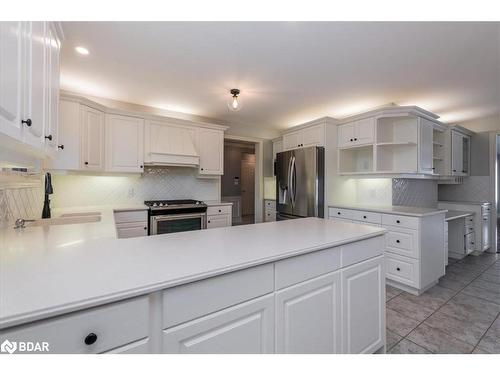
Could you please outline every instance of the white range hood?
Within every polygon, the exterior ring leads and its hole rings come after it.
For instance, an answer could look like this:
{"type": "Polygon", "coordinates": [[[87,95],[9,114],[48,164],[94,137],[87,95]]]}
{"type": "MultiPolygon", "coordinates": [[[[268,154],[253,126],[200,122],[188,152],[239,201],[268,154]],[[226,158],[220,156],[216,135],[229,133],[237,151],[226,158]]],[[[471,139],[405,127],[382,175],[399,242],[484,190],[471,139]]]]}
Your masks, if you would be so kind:
{"type": "Polygon", "coordinates": [[[197,167],[199,164],[199,154],[196,147],[196,133],[194,128],[180,125],[154,121],[147,121],[145,131],[145,165],[162,166],[176,166],[197,167]]]}

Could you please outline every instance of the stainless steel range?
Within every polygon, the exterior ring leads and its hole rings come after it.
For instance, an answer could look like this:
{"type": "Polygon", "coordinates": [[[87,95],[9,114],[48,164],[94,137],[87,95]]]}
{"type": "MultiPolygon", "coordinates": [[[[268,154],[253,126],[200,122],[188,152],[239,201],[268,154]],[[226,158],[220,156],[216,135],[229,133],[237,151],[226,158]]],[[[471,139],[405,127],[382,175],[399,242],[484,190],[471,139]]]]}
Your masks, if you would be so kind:
{"type": "Polygon", "coordinates": [[[207,205],[203,202],[195,200],[187,200],[156,200],[143,202],[149,207],[149,235],[172,233],[186,231],[206,229],[206,217],[207,205]]]}

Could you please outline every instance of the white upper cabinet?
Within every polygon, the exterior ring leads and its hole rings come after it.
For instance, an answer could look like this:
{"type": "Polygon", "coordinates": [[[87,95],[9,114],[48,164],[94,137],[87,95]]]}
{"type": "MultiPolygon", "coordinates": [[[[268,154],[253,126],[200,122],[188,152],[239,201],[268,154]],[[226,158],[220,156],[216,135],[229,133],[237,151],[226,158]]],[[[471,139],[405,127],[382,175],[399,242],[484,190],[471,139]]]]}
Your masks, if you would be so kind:
{"type": "Polygon", "coordinates": [[[196,130],[196,145],[199,156],[199,175],[223,175],[224,171],[223,163],[224,141],[224,134],[222,130],[206,128],[201,128],[201,127],[196,130]]]}
{"type": "Polygon", "coordinates": [[[470,171],[470,137],[455,130],[451,130],[451,176],[465,176],[469,175],[470,171]]]}
{"type": "Polygon", "coordinates": [[[94,170],[99,171],[104,170],[104,113],[95,109],[82,105],[81,108],[81,153],[82,170],[94,170]]]}
{"type": "Polygon", "coordinates": [[[339,126],[338,132],[339,136],[338,147],[350,147],[360,145],[364,145],[373,143],[374,139],[375,127],[375,120],[372,118],[368,118],[349,123],[339,126]]]}
{"type": "Polygon", "coordinates": [[[319,146],[323,146],[325,142],[325,126],[326,125],[322,124],[315,125],[309,126],[299,130],[284,134],[283,137],[283,147],[284,151],[299,148],[306,147],[319,146]]]}
{"type": "Polygon", "coordinates": [[[140,118],[111,114],[107,114],[105,126],[106,130],[105,136],[106,140],[106,170],[114,172],[137,172],[142,173],[144,166],[144,120],[140,118]]]}
{"type": "Polygon", "coordinates": [[[54,151],[57,144],[57,133],[58,119],[57,100],[59,89],[59,65],[60,41],[54,23],[50,22],[0,22],[0,89],[0,133],[29,146],[29,150],[36,150],[39,154],[47,155],[54,151]]]}
{"type": "Polygon", "coordinates": [[[18,140],[22,140],[22,133],[23,125],[21,122],[21,112],[22,102],[21,91],[23,64],[21,52],[23,43],[22,34],[23,36],[23,22],[0,22],[0,121],[0,131],[5,134],[18,140]]]}

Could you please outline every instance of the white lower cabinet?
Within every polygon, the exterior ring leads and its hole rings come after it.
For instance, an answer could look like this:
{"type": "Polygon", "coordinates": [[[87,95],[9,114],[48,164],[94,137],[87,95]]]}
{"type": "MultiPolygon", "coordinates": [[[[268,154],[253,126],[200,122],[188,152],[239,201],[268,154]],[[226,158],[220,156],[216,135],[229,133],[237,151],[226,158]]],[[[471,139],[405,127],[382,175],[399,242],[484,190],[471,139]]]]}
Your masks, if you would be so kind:
{"type": "Polygon", "coordinates": [[[341,270],[342,288],[342,319],[343,337],[342,342],[343,352],[351,354],[364,353],[372,353],[385,344],[385,275],[383,263],[384,255],[359,263],[341,270]]]}
{"type": "Polygon", "coordinates": [[[149,354],[150,352],[149,338],[141,340],[120,347],[107,352],[102,353],[104,354],[149,354]]]}
{"type": "Polygon", "coordinates": [[[209,206],[207,209],[207,229],[217,228],[222,227],[227,227],[232,225],[232,205],[223,205],[221,206],[209,206]]]}
{"type": "Polygon", "coordinates": [[[163,331],[163,352],[168,353],[186,353],[235,354],[242,353],[247,354],[274,353],[274,295],[270,294],[265,296],[227,308],[223,310],[163,331]]]}
{"type": "Polygon", "coordinates": [[[281,353],[302,354],[300,353],[323,354],[341,353],[341,301],[340,270],[332,273],[297,284],[276,293],[276,352],[281,353]]]}

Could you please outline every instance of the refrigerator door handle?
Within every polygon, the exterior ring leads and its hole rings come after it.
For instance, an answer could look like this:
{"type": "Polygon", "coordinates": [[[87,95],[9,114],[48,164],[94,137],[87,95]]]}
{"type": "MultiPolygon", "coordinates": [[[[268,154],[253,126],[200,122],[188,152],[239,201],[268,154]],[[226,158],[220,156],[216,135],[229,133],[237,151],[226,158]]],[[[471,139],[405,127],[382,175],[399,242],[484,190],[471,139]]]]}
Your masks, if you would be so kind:
{"type": "Polygon", "coordinates": [[[296,206],[295,205],[296,199],[296,166],[295,162],[296,160],[294,155],[291,160],[290,179],[291,180],[290,187],[291,191],[290,196],[292,200],[292,207],[296,206]]]}
{"type": "Polygon", "coordinates": [[[293,197],[292,174],[292,167],[293,159],[294,157],[292,156],[289,161],[288,170],[288,190],[290,199],[290,203],[293,209],[294,204],[293,197]]]}

